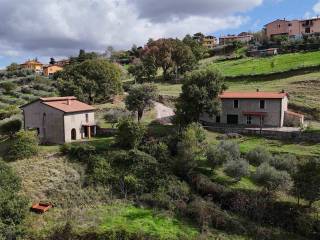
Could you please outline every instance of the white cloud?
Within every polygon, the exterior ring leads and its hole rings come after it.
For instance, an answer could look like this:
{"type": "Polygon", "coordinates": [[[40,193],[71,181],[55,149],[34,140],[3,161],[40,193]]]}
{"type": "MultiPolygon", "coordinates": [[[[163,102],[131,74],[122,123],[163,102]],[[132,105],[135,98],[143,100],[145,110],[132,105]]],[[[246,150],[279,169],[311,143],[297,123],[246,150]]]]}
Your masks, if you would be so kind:
{"type": "Polygon", "coordinates": [[[0,54],[5,56],[29,53],[31,52],[39,56],[65,56],[76,53],[81,47],[90,50],[103,50],[109,45],[119,48],[128,48],[134,43],[143,45],[149,38],[172,37],[181,37],[188,33],[201,32],[210,33],[220,30],[238,27],[249,19],[241,14],[261,4],[263,0],[160,0],[51,0],[0,0],[0,54]]]}
{"type": "Polygon", "coordinates": [[[313,11],[317,14],[320,14],[320,1],[318,1],[313,7],[313,11]]]}

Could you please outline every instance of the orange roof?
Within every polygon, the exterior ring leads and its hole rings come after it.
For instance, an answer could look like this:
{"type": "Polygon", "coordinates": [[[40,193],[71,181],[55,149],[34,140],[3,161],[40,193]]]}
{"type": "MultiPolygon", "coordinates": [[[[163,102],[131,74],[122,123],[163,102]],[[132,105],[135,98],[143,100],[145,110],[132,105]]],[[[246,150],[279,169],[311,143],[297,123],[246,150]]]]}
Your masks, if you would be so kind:
{"type": "Polygon", "coordinates": [[[269,92],[224,92],[218,96],[222,99],[281,99],[288,96],[288,94],[287,93],[269,92]]]}
{"type": "Polygon", "coordinates": [[[78,101],[76,97],[72,96],[67,96],[69,97],[54,97],[44,98],[40,98],[40,101],[44,104],[54,108],[62,111],[66,113],[78,112],[87,111],[91,111],[95,110],[95,108],[85,103],[78,101]]]}

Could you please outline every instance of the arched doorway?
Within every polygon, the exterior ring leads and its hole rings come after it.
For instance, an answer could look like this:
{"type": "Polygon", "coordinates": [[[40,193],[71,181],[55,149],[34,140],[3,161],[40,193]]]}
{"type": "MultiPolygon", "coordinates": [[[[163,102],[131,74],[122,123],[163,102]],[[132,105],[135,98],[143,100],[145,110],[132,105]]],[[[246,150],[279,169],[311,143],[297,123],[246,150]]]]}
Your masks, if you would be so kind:
{"type": "Polygon", "coordinates": [[[71,131],[71,138],[72,140],[76,140],[76,129],[73,128],[71,131]]]}

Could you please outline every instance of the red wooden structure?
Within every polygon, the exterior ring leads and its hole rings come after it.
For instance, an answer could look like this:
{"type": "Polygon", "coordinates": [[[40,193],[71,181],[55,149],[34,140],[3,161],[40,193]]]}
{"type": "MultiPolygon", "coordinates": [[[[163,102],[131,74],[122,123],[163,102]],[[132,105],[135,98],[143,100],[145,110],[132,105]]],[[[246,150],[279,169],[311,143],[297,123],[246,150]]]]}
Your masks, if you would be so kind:
{"type": "Polygon", "coordinates": [[[38,202],[40,203],[33,204],[31,208],[29,209],[32,211],[38,213],[42,213],[40,214],[44,213],[49,210],[49,209],[53,207],[53,204],[49,202],[48,203],[42,202],[38,202]]]}

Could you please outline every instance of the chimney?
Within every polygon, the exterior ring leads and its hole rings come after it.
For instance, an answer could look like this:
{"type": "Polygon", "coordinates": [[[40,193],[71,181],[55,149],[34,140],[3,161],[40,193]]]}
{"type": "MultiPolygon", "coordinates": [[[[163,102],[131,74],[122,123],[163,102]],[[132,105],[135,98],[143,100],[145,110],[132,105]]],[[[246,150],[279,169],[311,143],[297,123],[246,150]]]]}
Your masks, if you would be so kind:
{"type": "Polygon", "coordinates": [[[260,92],[260,89],[258,88],[257,87],[256,92],[260,92]]]}
{"type": "Polygon", "coordinates": [[[70,105],[71,103],[70,98],[67,98],[67,105],[70,105]]]}

